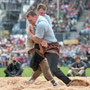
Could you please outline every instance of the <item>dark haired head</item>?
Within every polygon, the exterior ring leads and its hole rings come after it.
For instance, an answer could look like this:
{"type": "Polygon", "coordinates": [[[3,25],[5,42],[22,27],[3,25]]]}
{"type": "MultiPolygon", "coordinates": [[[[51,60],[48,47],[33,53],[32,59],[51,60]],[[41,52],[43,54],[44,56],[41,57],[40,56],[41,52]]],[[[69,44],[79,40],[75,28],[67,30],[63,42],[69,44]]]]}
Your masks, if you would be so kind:
{"type": "Polygon", "coordinates": [[[36,11],[31,10],[26,13],[26,17],[32,16],[36,16],[38,15],[34,12],[36,11]]]}
{"type": "Polygon", "coordinates": [[[37,7],[37,10],[44,9],[42,10],[46,10],[47,9],[45,4],[41,4],[43,3],[39,4],[37,7]]]}

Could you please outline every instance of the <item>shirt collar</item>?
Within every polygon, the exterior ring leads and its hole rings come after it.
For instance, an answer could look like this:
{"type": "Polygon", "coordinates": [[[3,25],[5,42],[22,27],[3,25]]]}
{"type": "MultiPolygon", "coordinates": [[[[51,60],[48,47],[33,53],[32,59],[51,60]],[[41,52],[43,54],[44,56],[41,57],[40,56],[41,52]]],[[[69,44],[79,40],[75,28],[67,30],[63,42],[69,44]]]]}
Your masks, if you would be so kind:
{"type": "Polygon", "coordinates": [[[37,25],[38,24],[40,20],[40,16],[38,16],[38,18],[35,24],[36,27],[37,25]]]}
{"type": "Polygon", "coordinates": [[[36,27],[37,25],[37,24],[43,20],[45,21],[46,20],[42,17],[44,16],[39,15],[37,20],[35,24],[36,27]]]}

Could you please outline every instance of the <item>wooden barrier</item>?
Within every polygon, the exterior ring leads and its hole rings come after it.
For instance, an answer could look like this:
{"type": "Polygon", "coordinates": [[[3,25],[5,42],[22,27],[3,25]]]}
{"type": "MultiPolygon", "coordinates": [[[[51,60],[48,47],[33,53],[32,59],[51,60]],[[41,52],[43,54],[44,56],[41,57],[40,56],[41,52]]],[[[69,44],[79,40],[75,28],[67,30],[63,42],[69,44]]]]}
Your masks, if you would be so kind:
{"type": "Polygon", "coordinates": [[[62,42],[66,45],[78,44],[78,40],[65,40],[62,42]]]}

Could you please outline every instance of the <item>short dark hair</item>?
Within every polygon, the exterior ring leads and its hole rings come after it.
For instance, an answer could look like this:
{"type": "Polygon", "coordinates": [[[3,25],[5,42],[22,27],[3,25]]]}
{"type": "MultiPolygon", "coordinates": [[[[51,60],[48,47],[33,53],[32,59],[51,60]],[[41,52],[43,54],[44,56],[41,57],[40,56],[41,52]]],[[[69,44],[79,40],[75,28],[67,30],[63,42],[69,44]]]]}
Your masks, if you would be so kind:
{"type": "Polygon", "coordinates": [[[80,59],[80,56],[76,56],[75,59],[75,60],[80,59]]]}
{"type": "Polygon", "coordinates": [[[47,8],[45,4],[40,3],[37,7],[37,10],[43,9],[44,10],[48,9],[47,8]]]}
{"type": "Polygon", "coordinates": [[[16,63],[16,60],[13,60],[13,63],[16,63]]]}
{"type": "Polygon", "coordinates": [[[33,16],[37,16],[36,12],[32,10],[31,10],[26,13],[26,17],[33,16]]]}

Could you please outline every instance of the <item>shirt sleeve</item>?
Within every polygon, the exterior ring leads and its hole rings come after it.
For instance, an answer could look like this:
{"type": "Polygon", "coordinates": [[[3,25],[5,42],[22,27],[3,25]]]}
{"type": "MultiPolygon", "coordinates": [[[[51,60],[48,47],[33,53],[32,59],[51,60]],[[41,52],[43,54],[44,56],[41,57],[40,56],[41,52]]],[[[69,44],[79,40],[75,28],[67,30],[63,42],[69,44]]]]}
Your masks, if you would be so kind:
{"type": "Polygon", "coordinates": [[[75,68],[76,63],[77,62],[73,63],[69,66],[70,70],[72,67],[75,68]]]}
{"type": "Polygon", "coordinates": [[[85,64],[82,60],[82,64],[84,68],[85,70],[87,67],[86,62],[85,64]]]}
{"type": "Polygon", "coordinates": [[[45,24],[43,23],[39,23],[37,26],[35,36],[39,38],[43,38],[45,33],[45,24]]]}
{"type": "Polygon", "coordinates": [[[48,19],[51,26],[52,28],[52,22],[49,16],[48,15],[48,19]]]}

